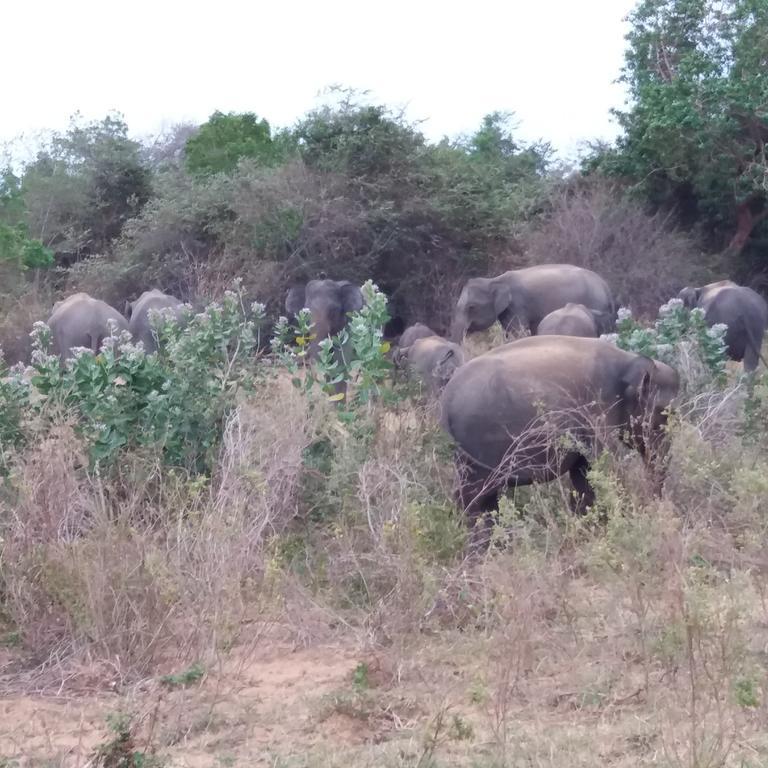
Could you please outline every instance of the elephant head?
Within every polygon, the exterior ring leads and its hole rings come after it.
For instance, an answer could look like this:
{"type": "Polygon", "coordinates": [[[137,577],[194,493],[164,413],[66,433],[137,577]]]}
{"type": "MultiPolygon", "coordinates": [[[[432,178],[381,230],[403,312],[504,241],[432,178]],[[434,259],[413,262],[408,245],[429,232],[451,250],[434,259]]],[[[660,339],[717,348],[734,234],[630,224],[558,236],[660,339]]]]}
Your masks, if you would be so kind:
{"type": "Polygon", "coordinates": [[[520,313],[520,308],[515,306],[513,287],[508,279],[501,278],[473,278],[467,281],[457,302],[451,327],[450,339],[456,343],[460,343],[467,332],[475,332],[485,330],[504,315],[514,315],[520,313]]]}
{"type": "Polygon", "coordinates": [[[669,408],[679,389],[679,375],[674,369],[664,363],[642,356],[638,356],[627,367],[621,379],[623,390],[623,400],[626,410],[626,420],[629,426],[628,440],[639,452],[652,472],[655,491],[660,491],[664,476],[662,467],[669,447],[665,429],[669,408]]]}
{"type": "Polygon", "coordinates": [[[314,336],[310,346],[310,354],[316,354],[319,342],[326,337],[339,333],[346,323],[346,317],[348,313],[361,310],[365,302],[361,289],[348,281],[336,281],[328,279],[310,280],[307,284],[294,286],[288,292],[285,305],[288,314],[295,315],[306,307],[311,312],[314,336]]]}
{"type": "Polygon", "coordinates": [[[692,287],[685,287],[678,293],[678,298],[682,300],[685,307],[689,309],[692,309],[698,306],[698,304],[700,293],[700,289],[692,287]]]}

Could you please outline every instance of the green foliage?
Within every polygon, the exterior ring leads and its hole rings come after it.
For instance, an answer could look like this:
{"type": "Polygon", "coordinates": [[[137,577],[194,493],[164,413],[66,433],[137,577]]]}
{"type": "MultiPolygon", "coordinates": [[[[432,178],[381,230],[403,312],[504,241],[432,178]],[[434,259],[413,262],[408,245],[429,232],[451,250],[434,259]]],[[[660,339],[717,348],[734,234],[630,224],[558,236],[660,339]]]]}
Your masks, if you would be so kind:
{"type": "Polygon", "coordinates": [[[204,175],[219,173],[232,173],[242,158],[251,158],[264,165],[272,164],[279,156],[279,146],[273,141],[269,124],[265,119],[260,119],[253,113],[223,113],[217,110],[185,144],[186,167],[191,174],[204,175]]]}
{"type": "Polygon", "coordinates": [[[361,310],[349,314],[348,326],[335,335],[320,342],[317,359],[312,365],[309,354],[310,343],[315,338],[309,311],[300,311],[292,325],[282,316],[276,325],[272,348],[278,359],[292,373],[294,385],[308,391],[318,386],[334,401],[345,400],[350,412],[384,393],[383,385],[393,366],[386,356],[390,345],[383,341],[383,327],[389,318],[386,298],[369,279],[362,287],[365,304],[361,310]],[[345,386],[354,384],[354,394],[350,399],[337,390],[340,384],[345,386]]]}
{"type": "Polygon", "coordinates": [[[424,137],[398,115],[393,115],[385,106],[359,104],[352,99],[352,94],[347,94],[338,107],[326,106],[310,113],[299,123],[294,132],[303,158],[309,167],[325,171],[343,172],[354,178],[367,178],[371,180],[382,176],[397,177],[407,172],[415,157],[425,149],[424,137]]]}
{"type": "Polygon", "coordinates": [[[13,265],[21,270],[51,266],[53,262],[53,253],[37,239],[30,237],[25,220],[26,208],[22,192],[20,179],[9,169],[5,169],[0,175],[0,262],[13,265]]]}
{"type": "Polygon", "coordinates": [[[120,712],[107,715],[107,722],[109,729],[114,735],[111,739],[98,747],[95,751],[93,764],[102,768],[160,768],[164,764],[156,757],[148,754],[135,748],[135,739],[132,732],[133,728],[133,716],[120,712]]]}
{"type": "Polygon", "coordinates": [[[756,708],[760,706],[759,688],[754,679],[746,677],[743,677],[736,680],[734,684],[734,695],[739,706],[743,708],[756,708]]]}
{"type": "Polygon", "coordinates": [[[25,213],[24,218],[30,233],[58,253],[73,254],[100,253],[117,237],[126,221],[137,213],[149,198],[151,193],[150,172],[142,163],[140,143],[128,138],[128,125],[118,116],[109,116],[100,121],[85,123],[75,116],[66,132],[53,134],[34,160],[23,169],[21,184],[25,213]]]}
{"type": "Polygon", "coordinates": [[[44,398],[45,407],[57,406],[72,409],[78,414],[80,430],[89,445],[93,463],[105,464],[114,461],[125,447],[150,446],[160,449],[167,463],[197,472],[207,472],[215,455],[226,417],[234,405],[237,391],[247,380],[252,367],[252,352],[258,341],[257,324],[263,320],[263,307],[253,306],[254,319],[247,319],[241,288],[237,284],[235,290],[226,292],[222,302],[209,305],[204,312],[194,315],[190,312],[178,319],[163,313],[154,320],[160,346],[157,354],[149,355],[122,336],[111,336],[96,356],[89,350],[76,350],[75,356],[62,368],[57,357],[49,353],[50,331],[40,322],[34,331],[33,386],[44,398]]]}
{"type": "Polygon", "coordinates": [[[762,445],[768,433],[768,373],[762,371],[762,374],[751,377],[747,380],[747,389],[744,407],[744,419],[740,431],[742,437],[746,444],[762,445]]]}
{"type": "Polygon", "coordinates": [[[196,663],[180,673],[161,676],[160,681],[168,687],[184,687],[200,681],[203,677],[205,673],[205,669],[201,664],[196,663]]]}
{"type": "Polygon", "coordinates": [[[729,241],[738,252],[765,214],[768,167],[764,146],[768,133],[765,106],[768,96],[768,78],[764,75],[768,50],[768,15],[761,0],[641,0],[631,16],[624,76],[634,100],[629,110],[618,115],[625,133],[615,150],[604,152],[595,163],[607,172],[637,180],[651,203],[678,206],[689,224],[700,218],[717,243],[729,241]]]}
{"type": "Polygon", "coordinates": [[[23,445],[25,438],[23,423],[25,411],[29,404],[29,391],[18,370],[8,371],[3,362],[0,354],[0,474],[7,472],[11,452],[17,450],[23,445]]]}
{"type": "Polygon", "coordinates": [[[0,224],[0,261],[10,263],[23,270],[31,268],[43,268],[51,266],[55,260],[52,251],[44,246],[41,242],[28,236],[24,225],[19,225],[12,227],[0,224]]]}
{"type": "Polygon", "coordinates": [[[704,312],[699,308],[688,310],[680,299],[672,299],[659,309],[659,315],[653,327],[644,327],[633,318],[629,309],[619,308],[616,333],[604,337],[616,343],[620,348],[648,356],[674,366],[679,362],[683,347],[695,353],[705,366],[715,381],[723,382],[725,374],[726,354],[725,335],[728,327],[720,323],[709,327],[705,321],[704,312]]]}
{"type": "Polygon", "coordinates": [[[363,691],[370,688],[369,671],[368,665],[364,662],[359,662],[353,673],[353,687],[358,691],[363,691]]]}

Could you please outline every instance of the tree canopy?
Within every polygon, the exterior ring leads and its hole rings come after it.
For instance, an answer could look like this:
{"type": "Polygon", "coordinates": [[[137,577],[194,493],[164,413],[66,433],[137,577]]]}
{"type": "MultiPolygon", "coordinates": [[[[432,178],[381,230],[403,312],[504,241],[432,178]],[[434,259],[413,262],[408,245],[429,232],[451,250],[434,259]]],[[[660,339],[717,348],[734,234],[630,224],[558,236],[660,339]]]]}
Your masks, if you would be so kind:
{"type": "Polygon", "coordinates": [[[618,114],[624,133],[616,148],[599,158],[598,166],[610,173],[620,175],[638,183],[652,204],[677,208],[684,222],[699,225],[715,247],[726,247],[731,253],[740,254],[768,215],[768,161],[765,150],[768,139],[768,8],[764,0],[641,0],[629,18],[630,26],[623,78],[630,90],[631,106],[618,114]]]}
{"type": "Polygon", "coordinates": [[[186,165],[190,173],[203,175],[217,173],[231,173],[242,158],[253,158],[263,164],[271,164],[276,158],[278,148],[272,137],[269,123],[252,112],[225,114],[217,110],[186,143],[185,149],[186,165]]]}

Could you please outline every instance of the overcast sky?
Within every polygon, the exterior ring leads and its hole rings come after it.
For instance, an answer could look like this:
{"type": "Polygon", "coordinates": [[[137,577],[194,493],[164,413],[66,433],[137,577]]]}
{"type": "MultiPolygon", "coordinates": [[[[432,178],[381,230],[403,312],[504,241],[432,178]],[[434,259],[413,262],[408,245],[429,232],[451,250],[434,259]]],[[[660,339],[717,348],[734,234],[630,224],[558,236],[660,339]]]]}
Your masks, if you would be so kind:
{"type": "Polygon", "coordinates": [[[472,131],[486,112],[515,111],[523,139],[548,139],[562,154],[571,156],[581,141],[615,136],[617,131],[608,110],[622,105],[625,92],[615,82],[622,64],[626,16],[634,0],[385,0],[274,0],[267,2],[140,0],[124,3],[95,0],[2,0],[4,80],[0,92],[0,143],[41,129],[62,128],[77,109],[89,118],[101,118],[109,109],[122,112],[135,135],[146,135],[180,120],[203,122],[213,110],[255,111],[276,126],[287,125],[323,100],[317,94],[333,83],[371,91],[376,100],[407,109],[408,117],[426,121],[421,128],[430,139],[472,131]]]}

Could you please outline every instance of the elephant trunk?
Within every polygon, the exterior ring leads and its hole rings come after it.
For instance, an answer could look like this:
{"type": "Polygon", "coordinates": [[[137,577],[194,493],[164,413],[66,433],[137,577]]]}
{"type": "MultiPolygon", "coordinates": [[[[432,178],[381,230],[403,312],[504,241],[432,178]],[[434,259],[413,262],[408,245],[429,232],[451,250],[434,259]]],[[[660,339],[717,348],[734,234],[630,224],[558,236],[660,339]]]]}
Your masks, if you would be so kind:
{"type": "Polygon", "coordinates": [[[468,328],[469,324],[463,316],[457,313],[452,322],[450,332],[450,340],[455,343],[461,345],[468,328]]]}

